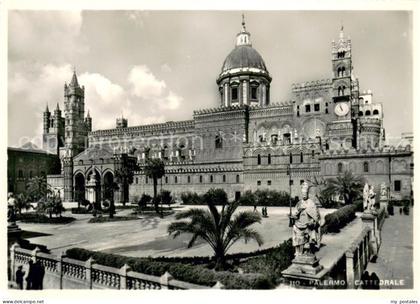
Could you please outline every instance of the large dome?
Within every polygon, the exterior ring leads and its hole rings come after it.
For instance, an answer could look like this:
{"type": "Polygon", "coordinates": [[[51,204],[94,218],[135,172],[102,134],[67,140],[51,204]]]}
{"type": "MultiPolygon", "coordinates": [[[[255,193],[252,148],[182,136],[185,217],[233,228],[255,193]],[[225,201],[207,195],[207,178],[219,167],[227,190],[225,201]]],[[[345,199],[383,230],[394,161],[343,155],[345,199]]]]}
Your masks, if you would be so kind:
{"type": "Polygon", "coordinates": [[[265,71],[267,71],[265,63],[262,57],[252,46],[248,45],[239,45],[234,48],[226,58],[223,64],[222,73],[226,72],[226,71],[238,68],[256,68],[265,71]]]}

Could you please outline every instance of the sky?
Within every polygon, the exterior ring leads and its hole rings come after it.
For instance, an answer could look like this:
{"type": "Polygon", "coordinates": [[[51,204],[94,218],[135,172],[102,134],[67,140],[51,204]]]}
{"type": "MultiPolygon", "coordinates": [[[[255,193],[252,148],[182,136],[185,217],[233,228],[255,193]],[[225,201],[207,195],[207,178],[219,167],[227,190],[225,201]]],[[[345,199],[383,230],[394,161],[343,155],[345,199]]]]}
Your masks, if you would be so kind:
{"type": "MultiPolygon", "coordinates": [[[[93,119],[93,130],[113,128],[117,117],[127,117],[129,126],[179,120],[191,119],[194,110],[217,107],[220,103],[216,81],[225,58],[234,47],[236,34],[241,30],[241,11],[31,11],[15,10],[8,13],[8,146],[19,146],[31,139],[40,148],[42,135],[42,114],[47,104],[52,112],[58,104],[63,109],[63,86],[71,80],[73,69],[77,71],[79,83],[86,87],[85,106],[93,119]]],[[[360,90],[373,90],[374,102],[382,102],[384,109],[384,124],[388,137],[398,137],[403,132],[413,132],[412,89],[412,14],[404,11],[245,11],[246,28],[250,32],[253,46],[262,56],[273,79],[271,85],[271,102],[283,102],[291,99],[291,87],[292,83],[332,78],[331,41],[338,38],[340,27],[344,26],[345,35],[351,37],[354,72],[360,83],[360,90]]]]}

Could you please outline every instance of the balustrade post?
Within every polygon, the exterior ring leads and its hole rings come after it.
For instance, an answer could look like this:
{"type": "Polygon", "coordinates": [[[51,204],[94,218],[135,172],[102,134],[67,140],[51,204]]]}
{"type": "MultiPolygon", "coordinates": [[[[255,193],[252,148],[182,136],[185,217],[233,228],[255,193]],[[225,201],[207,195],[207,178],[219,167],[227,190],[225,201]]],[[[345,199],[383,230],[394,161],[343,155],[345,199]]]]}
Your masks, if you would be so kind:
{"type": "Polygon", "coordinates": [[[58,258],[57,265],[57,270],[59,278],[59,289],[63,289],[63,270],[64,272],[63,265],[63,259],[66,257],[65,252],[61,252],[58,258]]]}
{"type": "Polygon", "coordinates": [[[15,259],[15,255],[16,249],[20,248],[20,246],[17,242],[13,244],[10,249],[10,262],[11,280],[14,282],[16,278],[15,277],[15,265],[16,263],[15,259]]]}
{"type": "Polygon", "coordinates": [[[40,248],[38,246],[32,251],[32,255],[33,261],[35,264],[38,260],[38,258],[37,257],[39,252],[41,252],[40,248]]]}
{"type": "Polygon", "coordinates": [[[85,266],[86,270],[86,286],[90,289],[92,289],[93,282],[92,271],[92,266],[95,262],[95,261],[91,256],[86,262],[85,266]]]}
{"type": "Polygon", "coordinates": [[[173,279],[173,277],[169,272],[165,272],[160,278],[161,289],[169,289],[169,281],[173,279]]]}
{"type": "Polygon", "coordinates": [[[127,272],[131,271],[131,267],[126,264],[124,264],[120,269],[120,289],[128,289],[127,280],[127,272]]]}
{"type": "Polygon", "coordinates": [[[353,261],[354,257],[354,253],[349,251],[347,251],[345,255],[346,257],[346,274],[347,288],[349,289],[353,289],[355,288],[354,283],[355,278],[354,275],[354,263],[353,261]]]}

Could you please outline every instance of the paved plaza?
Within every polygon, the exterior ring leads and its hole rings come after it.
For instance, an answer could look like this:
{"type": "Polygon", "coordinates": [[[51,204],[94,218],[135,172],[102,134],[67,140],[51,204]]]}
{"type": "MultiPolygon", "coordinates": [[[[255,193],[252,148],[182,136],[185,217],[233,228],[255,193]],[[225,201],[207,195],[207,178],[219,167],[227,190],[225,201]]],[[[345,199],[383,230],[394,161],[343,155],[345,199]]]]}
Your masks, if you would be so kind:
{"type": "MultiPolygon", "coordinates": [[[[213,254],[212,249],[202,241],[198,241],[193,248],[187,249],[189,235],[181,235],[175,239],[168,235],[167,230],[168,225],[175,220],[175,214],[161,218],[157,216],[139,216],[138,220],[101,223],[87,223],[92,215],[75,215],[65,214],[78,219],[70,224],[62,225],[38,224],[18,223],[23,230],[45,233],[49,235],[29,239],[33,243],[45,245],[54,253],[59,253],[73,247],[79,247],[91,250],[96,250],[123,255],[142,257],[150,256],[154,257],[161,256],[209,256],[213,254]]],[[[262,224],[256,224],[255,229],[261,233],[264,239],[264,243],[260,248],[254,240],[246,244],[242,240],[233,245],[228,253],[247,252],[272,247],[277,245],[291,237],[292,233],[288,225],[288,219],[289,207],[268,207],[269,218],[263,218],[262,224]]],[[[320,209],[322,217],[335,209],[320,209]]],[[[132,210],[119,210],[117,215],[128,215],[132,210]]],[[[237,211],[253,210],[253,207],[239,207],[237,211]]],[[[193,207],[180,206],[176,208],[176,212],[193,207]]]]}
{"type": "Polygon", "coordinates": [[[404,286],[395,286],[390,283],[385,286],[381,286],[382,289],[407,288],[413,288],[413,209],[411,209],[409,215],[399,214],[399,208],[394,207],[394,215],[386,219],[382,228],[382,243],[376,263],[368,263],[367,271],[376,273],[380,280],[404,280],[404,286]]]}

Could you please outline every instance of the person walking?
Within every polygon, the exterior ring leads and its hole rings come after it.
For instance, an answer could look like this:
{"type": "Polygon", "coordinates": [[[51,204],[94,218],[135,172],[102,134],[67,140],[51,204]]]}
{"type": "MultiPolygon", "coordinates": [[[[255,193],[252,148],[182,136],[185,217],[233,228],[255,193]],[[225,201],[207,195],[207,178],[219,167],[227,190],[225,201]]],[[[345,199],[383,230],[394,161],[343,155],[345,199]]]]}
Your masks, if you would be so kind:
{"type": "Polygon", "coordinates": [[[22,271],[22,266],[20,266],[22,265],[18,266],[18,270],[17,270],[15,275],[16,281],[16,285],[17,283],[18,288],[22,290],[23,288],[23,280],[25,273],[26,272],[22,271]]]}
{"type": "Polygon", "coordinates": [[[26,289],[29,290],[33,289],[34,270],[33,262],[31,259],[28,263],[29,265],[28,273],[26,279],[26,289]]]}

